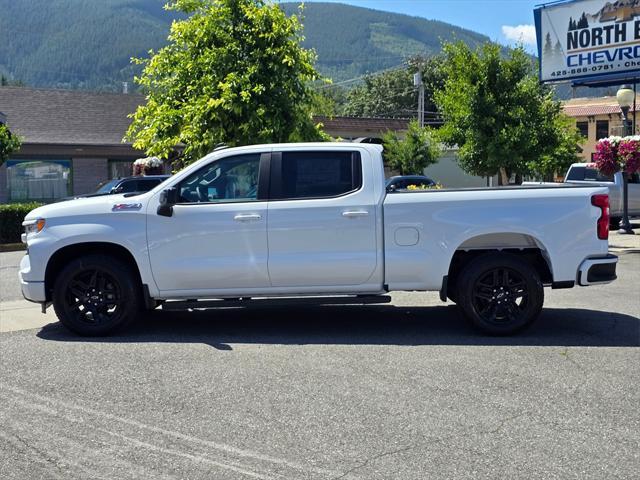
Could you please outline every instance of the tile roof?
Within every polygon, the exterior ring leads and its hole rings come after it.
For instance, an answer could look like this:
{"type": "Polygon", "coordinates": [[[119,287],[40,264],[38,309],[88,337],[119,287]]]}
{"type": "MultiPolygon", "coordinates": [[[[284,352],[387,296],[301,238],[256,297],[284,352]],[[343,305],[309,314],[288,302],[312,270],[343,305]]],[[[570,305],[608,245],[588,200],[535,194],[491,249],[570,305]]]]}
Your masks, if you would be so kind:
{"type": "Polygon", "coordinates": [[[130,123],[129,114],[134,112],[138,106],[144,102],[144,96],[131,94],[99,93],[93,92],[53,89],[36,89],[20,87],[0,87],[0,109],[6,116],[7,124],[14,132],[23,137],[24,143],[47,144],[110,145],[121,144],[124,134],[130,123]]]}
{"type": "MultiPolygon", "coordinates": [[[[574,117],[614,114],[621,115],[621,111],[615,96],[606,96],[608,97],[580,98],[571,99],[563,102],[563,111],[568,115],[574,117]]],[[[636,111],[640,111],[640,98],[639,96],[636,107],[636,111]]]]}

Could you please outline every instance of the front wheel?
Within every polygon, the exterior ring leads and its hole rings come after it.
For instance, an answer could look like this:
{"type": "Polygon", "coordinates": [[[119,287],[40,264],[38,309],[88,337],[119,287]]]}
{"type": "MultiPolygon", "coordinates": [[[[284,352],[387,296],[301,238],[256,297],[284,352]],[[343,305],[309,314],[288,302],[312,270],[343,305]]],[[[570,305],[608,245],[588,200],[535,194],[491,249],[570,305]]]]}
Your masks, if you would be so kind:
{"type": "Polygon", "coordinates": [[[462,271],[458,283],[458,304],[467,318],[478,328],[484,332],[493,335],[510,335],[527,327],[538,317],[543,305],[544,291],[538,272],[530,265],[518,257],[507,253],[485,254],[475,259],[462,271]]]}
{"type": "Polygon", "coordinates": [[[72,262],[63,269],[56,279],[53,292],[53,304],[56,315],[62,324],[72,331],[83,336],[101,336],[109,334],[133,321],[141,310],[140,295],[140,287],[133,272],[126,264],[116,258],[102,255],[87,255],[72,262]]]}

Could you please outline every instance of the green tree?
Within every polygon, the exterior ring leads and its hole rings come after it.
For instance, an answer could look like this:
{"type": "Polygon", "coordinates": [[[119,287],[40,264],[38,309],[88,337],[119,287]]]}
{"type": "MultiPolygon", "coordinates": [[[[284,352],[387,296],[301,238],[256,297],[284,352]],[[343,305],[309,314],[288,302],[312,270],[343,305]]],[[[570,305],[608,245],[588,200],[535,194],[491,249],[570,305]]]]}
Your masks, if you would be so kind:
{"type": "Polygon", "coordinates": [[[565,173],[572,163],[580,162],[579,154],[581,150],[580,146],[585,140],[575,126],[575,120],[561,112],[559,108],[554,118],[555,128],[558,142],[554,149],[549,150],[536,159],[529,162],[528,167],[528,173],[546,181],[553,181],[555,175],[565,173]]]}
{"type": "Polygon", "coordinates": [[[307,140],[324,138],[320,128],[313,123],[312,116],[317,97],[310,84],[320,78],[314,67],[315,53],[301,47],[301,23],[297,16],[287,17],[277,5],[260,0],[170,0],[165,8],[187,14],[187,18],[173,22],[168,40],[169,44],[146,59],[133,59],[144,67],[141,76],[135,79],[147,94],[147,102],[136,110],[127,135],[136,148],[144,149],[148,154],[167,158],[177,144],[185,145],[182,162],[187,164],[209,152],[219,143],[235,146],[254,143],[307,140]]]}
{"type": "Polygon", "coordinates": [[[20,138],[16,135],[11,133],[6,125],[0,122],[0,166],[4,163],[12,153],[16,152],[21,146],[21,142],[20,138]]]}
{"type": "Polygon", "coordinates": [[[425,168],[437,162],[440,154],[437,138],[434,131],[428,128],[421,128],[416,120],[409,122],[407,133],[402,139],[396,131],[388,131],[383,135],[385,161],[389,167],[400,172],[401,175],[422,175],[425,168]]]}
{"type": "Polygon", "coordinates": [[[534,166],[543,159],[561,158],[556,151],[566,146],[563,141],[567,132],[559,126],[560,104],[553,99],[552,91],[541,85],[535,74],[535,67],[528,56],[520,46],[503,57],[500,46],[489,43],[474,51],[462,43],[444,45],[446,60],[443,67],[448,75],[444,88],[436,93],[436,99],[445,122],[439,133],[446,144],[459,146],[459,163],[465,171],[473,175],[490,176],[500,173],[500,183],[505,184],[513,173],[518,178],[532,172],[534,166]]]}
{"type": "Polygon", "coordinates": [[[405,67],[365,77],[363,83],[358,85],[348,92],[345,105],[342,111],[344,115],[352,116],[389,117],[416,117],[418,93],[413,81],[413,73],[421,72],[425,89],[425,110],[433,112],[436,108],[433,98],[435,91],[443,86],[444,80],[441,57],[435,56],[430,58],[418,57],[411,58],[405,67]]]}

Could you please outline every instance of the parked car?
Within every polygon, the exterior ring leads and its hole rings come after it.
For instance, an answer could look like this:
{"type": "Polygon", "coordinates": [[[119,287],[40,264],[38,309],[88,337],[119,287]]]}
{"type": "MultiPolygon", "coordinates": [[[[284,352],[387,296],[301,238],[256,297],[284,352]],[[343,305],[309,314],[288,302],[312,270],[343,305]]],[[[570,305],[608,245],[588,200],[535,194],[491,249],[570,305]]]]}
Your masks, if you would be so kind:
{"type": "Polygon", "coordinates": [[[436,182],[429,178],[425,176],[413,175],[408,176],[395,176],[391,177],[386,181],[386,185],[387,191],[392,191],[396,190],[407,189],[411,185],[415,185],[417,186],[424,185],[428,187],[435,186],[436,182]]]}
{"type": "MultiPolygon", "coordinates": [[[[566,174],[563,183],[524,182],[523,186],[541,185],[562,187],[568,185],[575,185],[599,187],[606,187],[609,193],[610,213],[610,219],[611,225],[617,227],[621,219],[623,210],[623,185],[622,174],[619,172],[609,176],[604,175],[597,169],[593,163],[576,163],[571,165],[566,174]]],[[[628,183],[628,208],[629,216],[634,217],[640,217],[640,175],[635,173],[630,176],[628,183]]]]}
{"type": "Polygon", "coordinates": [[[171,176],[169,175],[151,175],[147,176],[133,176],[110,180],[99,185],[96,191],[91,193],[64,198],[61,201],[107,195],[140,192],[146,192],[152,189],[171,176]]]}
{"type": "MultiPolygon", "coordinates": [[[[616,173],[612,176],[607,176],[603,175],[596,169],[594,164],[586,163],[577,163],[571,165],[565,177],[564,183],[571,184],[608,187],[610,202],[610,213],[611,223],[617,226],[622,216],[623,208],[623,181],[621,172],[616,173]]],[[[640,216],[640,176],[637,172],[629,176],[628,185],[628,208],[629,216],[640,216]]]]}
{"type": "Polygon", "coordinates": [[[179,309],[258,305],[275,301],[326,304],[388,303],[390,291],[439,291],[441,300],[452,299],[472,323],[489,334],[508,335],[534,322],[543,305],[543,286],[558,288],[609,283],[615,279],[617,257],[608,253],[608,197],[606,187],[544,187],[455,190],[399,190],[388,194],[385,189],[382,147],[374,144],[312,143],[246,146],[215,151],[166,180],[164,184],[138,196],[113,195],[39,207],[25,216],[23,240],[28,248],[19,268],[22,291],[27,300],[53,306],[62,324],[80,335],[105,335],[131,322],[143,308],[179,309]]]}

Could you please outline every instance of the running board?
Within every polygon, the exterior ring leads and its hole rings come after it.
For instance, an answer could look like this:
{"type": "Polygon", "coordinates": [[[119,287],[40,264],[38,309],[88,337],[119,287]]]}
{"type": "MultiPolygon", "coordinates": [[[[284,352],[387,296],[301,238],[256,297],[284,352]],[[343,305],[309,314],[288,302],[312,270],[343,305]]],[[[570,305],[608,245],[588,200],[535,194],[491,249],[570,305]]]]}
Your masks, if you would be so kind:
{"type": "Polygon", "coordinates": [[[391,302],[391,297],[387,295],[369,295],[365,296],[316,297],[287,297],[259,298],[255,299],[247,298],[235,298],[215,300],[206,300],[168,301],[162,303],[162,311],[176,311],[194,309],[209,309],[218,308],[241,307],[280,306],[311,305],[352,305],[375,304],[385,304],[391,302]]]}

